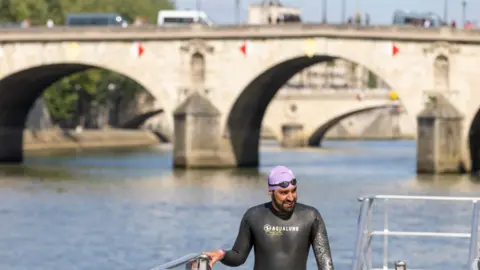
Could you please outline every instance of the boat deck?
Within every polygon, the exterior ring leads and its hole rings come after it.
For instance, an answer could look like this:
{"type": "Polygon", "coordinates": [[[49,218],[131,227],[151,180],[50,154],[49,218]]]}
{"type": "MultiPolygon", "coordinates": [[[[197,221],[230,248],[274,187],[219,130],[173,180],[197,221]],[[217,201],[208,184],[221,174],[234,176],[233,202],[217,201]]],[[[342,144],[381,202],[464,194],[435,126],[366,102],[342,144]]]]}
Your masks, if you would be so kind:
{"type": "MultiPolygon", "coordinates": [[[[389,237],[417,237],[440,238],[461,238],[469,240],[468,256],[462,263],[466,262],[470,270],[480,270],[478,234],[480,203],[480,197],[460,197],[438,196],[414,196],[392,195],[375,195],[377,196],[363,197],[359,198],[360,207],[354,253],[351,270],[429,270],[427,269],[416,269],[407,267],[409,262],[400,261],[392,262],[389,256],[389,237]],[[437,232],[390,230],[390,210],[394,201],[424,202],[428,201],[438,203],[442,202],[470,204],[471,208],[470,232],[437,232]],[[377,236],[383,237],[383,254],[381,262],[373,262],[372,249],[372,238],[377,236]],[[374,214],[382,214],[383,224],[383,229],[377,230],[373,229],[374,214]],[[381,211],[374,211],[374,207],[382,205],[381,211]]],[[[186,255],[171,262],[156,267],[149,270],[172,269],[211,270],[208,264],[209,260],[208,256],[198,253],[186,255]]],[[[417,216],[418,213],[411,213],[417,216]]],[[[462,260],[462,258],[456,258],[455,259],[462,260]]]]}

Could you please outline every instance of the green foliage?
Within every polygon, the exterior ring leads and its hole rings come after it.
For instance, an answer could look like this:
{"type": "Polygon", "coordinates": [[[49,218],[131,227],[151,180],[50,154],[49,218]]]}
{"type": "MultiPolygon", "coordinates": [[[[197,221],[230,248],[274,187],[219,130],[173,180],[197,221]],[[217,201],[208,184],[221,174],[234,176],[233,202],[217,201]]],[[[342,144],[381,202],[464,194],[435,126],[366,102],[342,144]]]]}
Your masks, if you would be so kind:
{"type": "MultiPolygon", "coordinates": [[[[149,23],[155,24],[158,11],[164,9],[172,9],[172,4],[167,0],[84,0],[80,1],[74,0],[0,0],[0,23],[19,23],[26,19],[30,20],[32,25],[45,25],[48,19],[53,20],[56,25],[64,24],[67,13],[92,12],[112,12],[119,13],[131,23],[137,16],[146,18],[149,23]]],[[[107,85],[113,82],[116,86],[116,90],[121,96],[132,98],[137,91],[146,91],[139,85],[130,79],[106,70],[91,69],[84,72],[77,73],[62,79],[46,89],[44,95],[47,106],[53,119],[57,121],[70,118],[75,114],[80,94],[74,89],[82,89],[90,96],[92,103],[98,106],[104,105],[111,96],[107,85]]]]}
{"type": "Polygon", "coordinates": [[[369,71],[368,72],[368,88],[372,89],[373,88],[377,88],[378,84],[377,86],[377,77],[373,72],[369,71]]]}
{"type": "Polygon", "coordinates": [[[76,110],[77,101],[79,96],[77,92],[71,90],[71,83],[69,78],[64,78],[59,81],[50,87],[44,93],[44,99],[47,106],[49,110],[52,120],[57,121],[70,118],[76,110]]]}
{"type": "Polygon", "coordinates": [[[74,116],[77,110],[79,96],[81,90],[90,97],[93,106],[105,106],[110,99],[121,96],[123,98],[132,99],[138,91],[146,91],[143,87],[131,79],[116,73],[101,69],[91,69],[84,72],[77,73],[62,79],[48,88],[44,93],[44,98],[53,120],[58,121],[70,118],[74,116]],[[115,91],[109,91],[109,84],[115,85],[115,91]]]}
{"type": "Polygon", "coordinates": [[[21,21],[25,19],[30,19],[33,24],[39,24],[44,22],[47,14],[47,6],[44,1],[40,0],[10,0],[9,7],[8,5],[9,10],[8,11],[11,17],[17,19],[17,21],[21,21]]]}

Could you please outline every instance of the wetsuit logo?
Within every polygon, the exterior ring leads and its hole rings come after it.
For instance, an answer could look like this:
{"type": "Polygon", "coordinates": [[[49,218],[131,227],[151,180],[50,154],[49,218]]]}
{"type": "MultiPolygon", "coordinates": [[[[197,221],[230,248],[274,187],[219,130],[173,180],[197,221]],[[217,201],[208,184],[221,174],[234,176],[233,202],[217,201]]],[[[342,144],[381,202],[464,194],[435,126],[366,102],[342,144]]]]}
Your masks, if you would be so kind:
{"type": "Polygon", "coordinates": [[[263,228],[266,234],[269,235],[283,235],[285,231],[286,232],[297,232],[299,231],[299,227],[297,226],[272,226],[269,224],[265,224],[263,228]]]}

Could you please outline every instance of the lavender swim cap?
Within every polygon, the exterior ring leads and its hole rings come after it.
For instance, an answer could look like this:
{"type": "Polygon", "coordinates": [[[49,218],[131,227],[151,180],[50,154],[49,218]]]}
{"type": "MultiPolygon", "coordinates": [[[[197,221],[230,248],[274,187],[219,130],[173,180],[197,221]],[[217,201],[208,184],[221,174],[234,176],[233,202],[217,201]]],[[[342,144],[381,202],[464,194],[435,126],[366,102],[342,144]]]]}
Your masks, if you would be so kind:
{"type": "MultiPolygon", "coordinates": [[[[294,179],[295,179],[295,177],[292,171],[288,168],[284,166],[275,166],[271,171],[268,177],[268,184],[278,184],[285,181],[290,181],[294,179]]],[[[281,188],[280,186],[270,186],[267,188],[271,191],[281,188]]],[[[292,185],[291,183],[288,187],[289,187],[293,186],[292,185]]]]}

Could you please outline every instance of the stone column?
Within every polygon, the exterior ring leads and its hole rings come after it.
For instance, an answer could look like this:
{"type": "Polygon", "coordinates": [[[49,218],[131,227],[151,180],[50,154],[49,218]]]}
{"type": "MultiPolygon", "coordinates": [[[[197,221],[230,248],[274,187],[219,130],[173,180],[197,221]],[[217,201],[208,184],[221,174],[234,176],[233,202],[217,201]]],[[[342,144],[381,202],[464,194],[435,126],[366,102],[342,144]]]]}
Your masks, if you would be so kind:
{"type": "Polygon", "coordinates": [[[173,161],[173,166],[181,168],[206,168],[235,167],[235,161],[233,158],[232,150],[226,145],[221,137],[220,118],[220,111],[205,97],[197,92],[195,92],[180,104],[174,112],[174,138],[173,161]]]}
{"type": "Polygon", "coordinates": [[[295,123],[288,123],[290,124],[286,124],[282,125],[282,137],[281,146],[283,147],[290,148],[303,147],[307,144],[306,143],[305,135],[303,131],[303,125],[295,123]]]}
{"type": "Polygon", "coordinates": [[[418,131],[417,148],[417,173],[424,173],[437,174],[446,173],[464,173],[465,169],[462,165],[462,127],[463,117],[457,109],[445,98],[440,94],[431,95],[430,101],[426,105],[425,109],[417,116],[418,131]]]}

